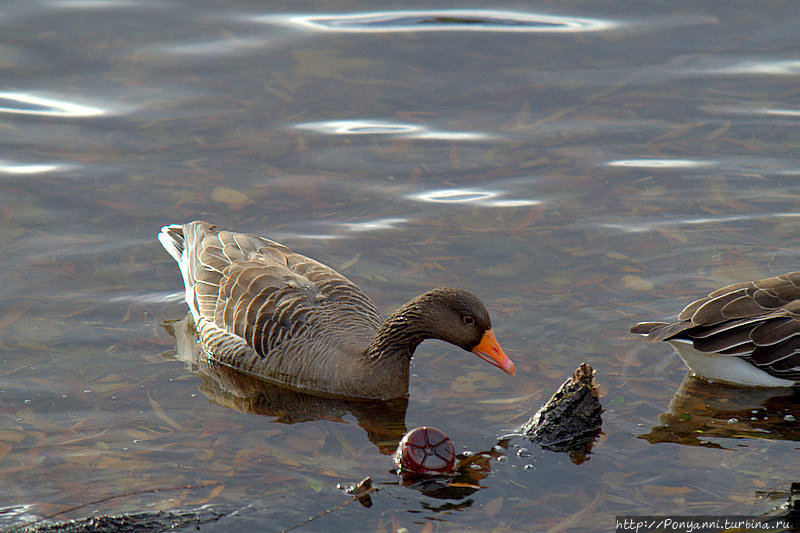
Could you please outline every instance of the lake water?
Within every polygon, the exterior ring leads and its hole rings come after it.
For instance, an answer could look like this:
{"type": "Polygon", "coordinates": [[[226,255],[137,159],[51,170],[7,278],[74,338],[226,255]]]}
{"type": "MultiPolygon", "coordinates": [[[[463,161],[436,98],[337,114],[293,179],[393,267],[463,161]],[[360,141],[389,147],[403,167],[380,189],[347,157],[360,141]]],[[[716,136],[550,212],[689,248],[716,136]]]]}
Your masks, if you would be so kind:
{"type": "Polygon", "coordinates": [[[796,238],[800,224],[800,61],[798,57],[800,4],[789,2],[672,1],[447,3],[83,0],[2,2],[0,10],[0,260],[0,529],[83,506],[56,518],[209,507],[227,516],[200,529],[281,531],[349,500],[337,486],[371,476],[380,487],[369,508],[354,501],[301,526],[299,531],[610,531],[616,514],[759,514],[773,511],[800,473],[800,399],[790,391],[743,391],[686,380],[686,368],[666,346],[646,345],[627,331],[638,320],[664,320],[716,287],[797,269],[800,261],[796,238]],[[387,312],[432,286],[457,285],[478,294],[492,313],[496,335],[518,369],[514,378],[451,346],[429,340],[416,352],[408,404],[375,413],[350,405],[322,405],[268,390],[246,395],[229,382],[197,374],[175,358],[176,342],[163,324],[186,315],[178,269],[154,238],[161,225],[197,219],[267,236],[343,271],[387,312]],[[583,360],[595,367],[605,410],[603,432],[582,464],[518,440],[496,449],[497,438],[525,421],[583,360]],[[432,425],[450,434],[458,452],[488,453],[474,477],[479,486],[441,493],[398,485],[389,454],[403,428],[432,425]]]}

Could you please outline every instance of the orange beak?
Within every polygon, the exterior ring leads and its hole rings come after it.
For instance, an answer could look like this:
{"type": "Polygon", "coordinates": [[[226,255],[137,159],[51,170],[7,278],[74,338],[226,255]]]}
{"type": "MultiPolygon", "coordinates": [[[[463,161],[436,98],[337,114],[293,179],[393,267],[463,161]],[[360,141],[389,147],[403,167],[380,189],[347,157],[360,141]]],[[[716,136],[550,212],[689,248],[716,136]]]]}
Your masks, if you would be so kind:
{"type": "Polygon", "coordinates": [[[505,354],[499,344],[492,330],[488,328],[483,335],[479,343],[473,348],[472,352],[485,361],[501,369],[511,375],[515,375],[515,365],[505,354]]]}

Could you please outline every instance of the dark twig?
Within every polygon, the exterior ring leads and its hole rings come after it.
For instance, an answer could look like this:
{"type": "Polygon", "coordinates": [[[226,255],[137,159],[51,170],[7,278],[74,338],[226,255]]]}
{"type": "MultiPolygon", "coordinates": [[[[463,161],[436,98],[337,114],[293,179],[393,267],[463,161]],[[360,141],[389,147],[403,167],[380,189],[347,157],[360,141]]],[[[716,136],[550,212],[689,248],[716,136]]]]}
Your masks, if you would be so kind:
{"type": "Polygon", "coordinates": [[[369,500],[369,495],[373,492],[378,490],[378,487],[373,487],[371,478],[367,477],[354,486],[346,490],[347,493],[352,495],[350,499],[340,504],[330,508],[320,513],[294,525],[288,528],[281,530],[281,533],[285,533],[298,528],[312,521],[322,517],[334,511],[345,507],[354,501],[358,501],[365,505],[369,500]]]}

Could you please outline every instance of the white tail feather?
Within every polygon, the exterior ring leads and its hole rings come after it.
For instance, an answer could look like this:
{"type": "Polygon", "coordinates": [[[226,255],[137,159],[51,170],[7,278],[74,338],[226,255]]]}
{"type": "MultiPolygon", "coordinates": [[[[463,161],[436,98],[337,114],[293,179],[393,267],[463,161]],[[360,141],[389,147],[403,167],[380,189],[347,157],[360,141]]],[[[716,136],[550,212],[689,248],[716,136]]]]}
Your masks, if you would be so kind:
{"type": "Polygon", "coordinates": [[[169,253],[178,264],[185,286],[185,299],[196,324],[199,320],[199,313],[197,309],[194,287],[195,283],[190,274],[188,252],[185,247],[185,237],[183,234],[183,226],[178,224],[168,225],[163,227],[157,237],[166,251],[169,253]]]}

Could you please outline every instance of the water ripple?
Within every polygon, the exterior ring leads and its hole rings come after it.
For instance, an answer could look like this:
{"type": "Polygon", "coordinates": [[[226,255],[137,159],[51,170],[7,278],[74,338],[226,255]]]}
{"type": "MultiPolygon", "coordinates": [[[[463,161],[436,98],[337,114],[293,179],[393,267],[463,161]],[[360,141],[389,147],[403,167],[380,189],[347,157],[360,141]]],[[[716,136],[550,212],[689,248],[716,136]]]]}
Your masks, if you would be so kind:
{"type": "Polygon", "coordinates": [[[382,218],[384,219],[379,219],[355,223],[341,223],[341,225],[354,232],[359,232],[380,230],[393,229],[397,229],[397,225],[407,223],[409,219],[403,218],[382,218]]]}
{"type": "Polygon", "coordinates": [[[108,111],[100,108],[79,104],[72,102],[20,92],[0,92],[0,112],[17,114],[51,116],[75,118],[105,115],[108,111]]]}
{"type": "Polygon", "coordinates": [[[396,123],[374,120],[335,120],[331,121],[312,122],[297,124],[294,128],[309,130],[320,133],[336,135],[391,135],[405,138],[422,139],[461,140],[486,140],[496,137],[487,133],[471,132],[455,132],[434,130],[418,124],[396,123]]]}
{"type": "Polygon", "coordinates": [[[722,106],[710,105],[701,107],[702,110],[711,113],[756,116],[762,115],[767,116],[792,117],[790,118],[800,117],[800,109],[780,108],[741,106],[722,106]]]}
{"type": "Polygon", "coordinates": [[[270,43],[269,39],[237,36],[233,38],[214,40],[185,42],[154,45],[142,49],[158,55],[213,57],[225,57],[248,52],[253,50],[266,49],[270,43]]]}
{"type": "Polygon", "coordinates": [[[403,32],[436,31],[529,32],[585,32],[607,30],[618,25],[607,20],[546,15],[508,11],[452,9],[453,10],[407,10],[358,13],[338,15],[334,14],[319,15],[267,16],[256,17],[256,21],[287,23],[307,27],[315,30],[349,32],[403,32]]]}
{"type": "Polygon", "coordinates": [[[411,195],[408,198],[419,201],[437,203],[462,204],[466,203],[496,207],[514,207],[536,205],[543,203],[537,200],[523,199],[499,199],[504,193],[500,192],[474,189],[440,189],[411,195]]]}
{"type": "Polygon", "coordinates": [[[737,62],[728,66],[710,69],[709,73],[720,74],[743,74],[766,75],[786,75],[795,76],[800,75],[800,60],[793,59],[789,60],[783,60],[771,58],[765,58],[758,60],[747,60],[737,62]]]}
{"type": "Polygon", "coordinates": [[[111,296],[107,294],[103,294],[97,299],[101,301],[120,302],[153,303],[167,303],[183,301],[186,295],[185,291],[179,292],[168,292],[135,293],[133,292],[111,296]]]}
{"type": "Polygon", "coordinates": [[[152,9],[154,7],[152,3],[145,4],[138,0],[60,0],[47,3],[49,7],[64,9],[78,9],[83,10],[106,9],[133,8],[148,8],[152,9]]]}
{"type": "Polygon", "coordinates": [[[676,64],[674,69],[669,70],[674,74],[696,76],[747,76],[751,75],[762,76],[800,76],[800,60],[792,58],[765,56],[761,57],[745,56],[728,56],[711,54],[694,58],[685,57],[680,59],[680,64],[676,64]]]}
{"type": "Polygon", "coordinates": [[[694,168],[714,166],[718,163],[714,161],[688,160],[683,159],[631,159],[627,160],[619,160],[607,162],[607,166],[616,167],[647,168],[653,169],[662,168],[694,168]]]}
{"type": "Polygon", "coordinates": [[[25,175],[38,174],[66,170],[74,167],[72,165],[57,163],[39,163],[27,164],[0,159],[0,173],[4,174],[19,175],[25,175]]]}
{"type": "Polygon", "coordinates": [[[626,233],[638,233],[662,230],[666,228],[718,224],[726,224],[744,221],[762,221],[789,218],[800,218],[800,212],[786,212],[784,213],[753,213],[738,215],[685,218],[665,219],[659,219],[644,221],[627,220],[618,222],[601,222],[591,223],[587,225],[604,230],[616,230],[626,233]]]}

